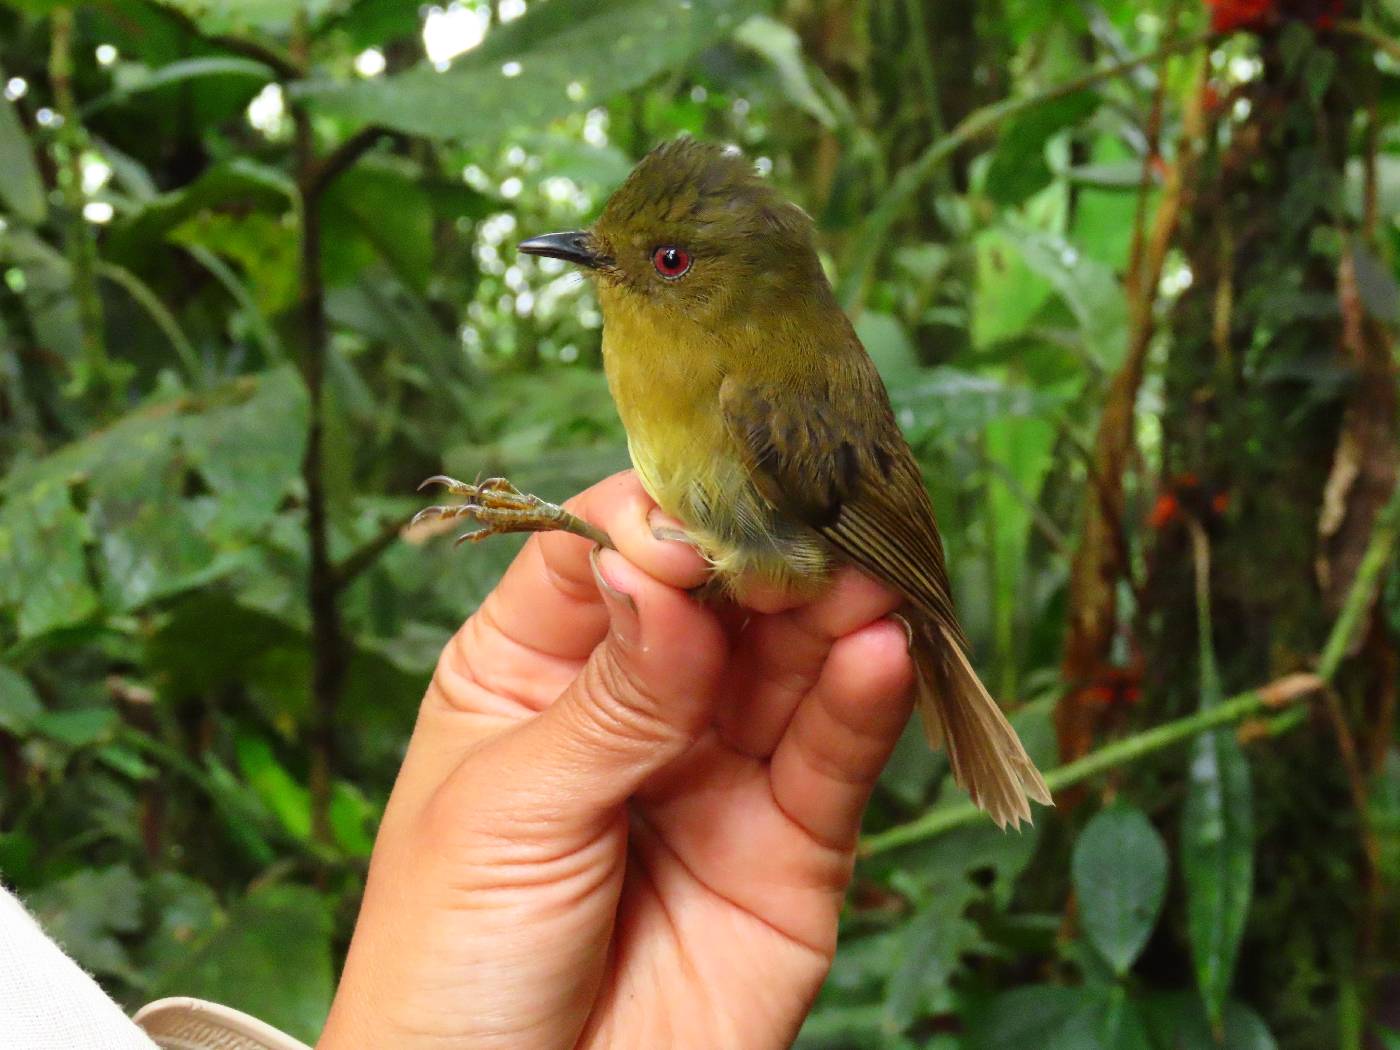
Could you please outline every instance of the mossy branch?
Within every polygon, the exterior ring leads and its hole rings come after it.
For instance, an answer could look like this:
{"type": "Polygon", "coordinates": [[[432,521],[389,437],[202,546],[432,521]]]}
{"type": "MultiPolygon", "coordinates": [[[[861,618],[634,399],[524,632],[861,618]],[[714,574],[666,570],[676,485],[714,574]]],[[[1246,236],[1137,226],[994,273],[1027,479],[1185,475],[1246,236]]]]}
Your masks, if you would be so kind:
{"type": "MultiPolygon", "coordinates": [[[[1289,704],[1322,689],[1333,679],[1374,601],[1384,571],[1395,550],[1400,531],[1400,485],[1396,486],[1376,523],[1367,548],[1341,610],[1328,635],[1314,674],[1292,674],[1261,688],[1236,695],[1206,710],[1163,724],[1097,749],[1084,757],[1047,773],[1044,780],[1053,794],[1112,769],[1195,737],[1202,731],[1233,724],[1289,704]]],[[[969,802],[937,808],[910,822],[863,838],[860,847],[861,856],[872,856],[914,842],[928,839],[981,819],[984,815],[969,802]]],[[[1286,723],[1288,728],[1299,724],[1299,720],[1286,723]]]]}

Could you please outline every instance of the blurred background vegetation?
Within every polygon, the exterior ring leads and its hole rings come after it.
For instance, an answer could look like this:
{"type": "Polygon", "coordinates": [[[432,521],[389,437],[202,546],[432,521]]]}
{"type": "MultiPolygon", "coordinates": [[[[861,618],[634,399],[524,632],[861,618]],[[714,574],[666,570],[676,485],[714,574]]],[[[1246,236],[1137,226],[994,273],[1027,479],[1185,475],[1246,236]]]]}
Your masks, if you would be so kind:
{"type": "Polygon", "coordinates": [[[517,238],[585,223],[642,152],[681,133],[735,143],[816,218],[831,276],[885,377],[938,507],[960,604],[983,671],[1051,776],[1060,804],[1028,833],[1001,835],[975,816],[916,738],[902,743],[875,799],[834,970],[799,1044],[802,1048],[1400,1048],[1400,770],[1395,713],[1398,667],[1395,336],[1400,320],[1400,3],[1356,0],[464,0],[422,8],[404,0],[0,0],[0,872],[70,951],[128,1006],[171,992],[214,997],[314,1039],[353,920],[377,819],[437,650],[512,556],[512,540],[454,552],[443,535],[403,533],[427,474],[508,474],[526,489],[560,499],[626,463],[599,366],[599,313],[587,284],[552,261],[516,257],[517,238]]]}

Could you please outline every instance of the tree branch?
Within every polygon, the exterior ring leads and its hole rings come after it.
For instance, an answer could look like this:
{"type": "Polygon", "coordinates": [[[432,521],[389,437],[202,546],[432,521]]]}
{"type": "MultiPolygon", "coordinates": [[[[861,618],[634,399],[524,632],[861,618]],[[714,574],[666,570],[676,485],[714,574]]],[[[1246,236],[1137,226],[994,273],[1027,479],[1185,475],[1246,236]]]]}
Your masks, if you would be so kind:
{"type": "Polygon", "coordinates": [[[146,6],[161,16],[168,19],[190,34],[218,48],[255,60],[267,66],[282,80],[296,80],[305,76],[305,69],[287,53],[270,44],[229,34],[216,34],[205,31],[191,15],[180,9],[155,0],[144,0],[146,6]]]}
{"type": "Polygon", "coordinates": [[[337,710],[348,666],[348,647],[340,617],[336,572],[330,556],[328,503],[324,475],[324,383],[329,346],[321,247],[321,211],[318,200],[309,192],[318,169],[311,118],[303,106],[294,104],[295,150],[302,225],[300,252],[300,307],[303,330],[302,373],[309,399],[308,431],[302,471],[306,494],[306,524],[309,551],[308,596],[312,642],[312,691],[314,714],[310,780],[313,832],[318,842],[330,841],[328,808],[335,763],[335,727],[337,710]]]}
{"type": "Polygon", "coordinates": [[[318,199],[335,179],[351,167],[383,137],[403,138],[400,133],[378,125],[372,125],[362,129],[347,139],[330,154],[313,167],[302,195],[308,202],[318,199]]]}
{"type": "Polygon", "coordinates": [[[412,515],[405,515],[385,523],[377,535],[336,564],[333,570],[335,586],[338,591],[347,587],[374,564],[385,550],[398,540],[403,530],[411,519],[412,515]]]}

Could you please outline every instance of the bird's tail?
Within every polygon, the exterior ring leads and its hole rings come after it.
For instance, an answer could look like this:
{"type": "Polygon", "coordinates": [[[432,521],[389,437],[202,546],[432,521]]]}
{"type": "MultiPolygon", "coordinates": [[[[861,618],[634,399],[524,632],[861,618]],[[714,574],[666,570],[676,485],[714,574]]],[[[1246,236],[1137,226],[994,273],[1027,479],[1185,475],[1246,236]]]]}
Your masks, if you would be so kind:
{"type": "Polygon", "coordinates": [[[966,791],[977,806],[987,812],[1000,827],[1032,821],[1028,798],[1046,805],[1054,804],[1044,781],[1003,712],[977,676],[958,638],[940,624],[911,616],[912,648],[918,674],[917,704],[930,746],[946,746],[955,780],[966,791]]]}

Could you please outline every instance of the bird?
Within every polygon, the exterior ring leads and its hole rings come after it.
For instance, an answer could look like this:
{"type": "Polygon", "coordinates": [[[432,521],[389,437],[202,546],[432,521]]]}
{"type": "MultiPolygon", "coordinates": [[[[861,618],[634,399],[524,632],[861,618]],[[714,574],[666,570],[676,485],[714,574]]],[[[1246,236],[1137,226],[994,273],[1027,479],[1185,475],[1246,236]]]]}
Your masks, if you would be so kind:
{"type": "MultiPolygon", "coordinates": [[[[978,677],[955,609],[941,539],[919,466],[900,429],[881,377],[832,291],[815,247],[813,222],[734,149],[683,136],[657,146],[636,165],[588,229],[532,237],[517,246],[525,254],[564,260],[594,278],[603,319],[602,354],[606,378],[626,434],[632,464],[646,491],[708,561],[718,586],[741,605],[746,591],[777,588],[799,598],[820,595],[839,565],[850,564],[898,593],[915,669],[916,704],[930,745],[946,748],[954,780],[1001,828],[1031,821],[1030,801],[1053,805],[1047,786],[1004,713],[978,677]]],[[[423,515],[474,516],[484,527],[463,537],[561,528],[608,545],[603,531],[499,478],[468,484],[440,475],[428,480],[469,498],[465,505],[426,508],[423,515]]]]}

